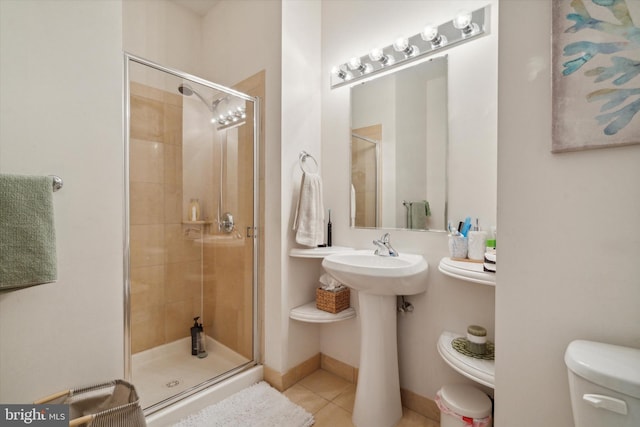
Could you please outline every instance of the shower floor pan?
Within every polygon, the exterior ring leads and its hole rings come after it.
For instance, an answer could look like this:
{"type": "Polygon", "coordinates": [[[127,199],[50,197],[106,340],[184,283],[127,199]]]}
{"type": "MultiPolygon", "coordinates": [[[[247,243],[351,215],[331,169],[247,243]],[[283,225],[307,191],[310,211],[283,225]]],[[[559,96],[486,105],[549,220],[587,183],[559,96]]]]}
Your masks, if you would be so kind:
{"type": "Polygon", "coordinates": [[[140,398],[140,402],[143,408],[147,408],[151,406],[192,388],[212,378],[216,377],[245,364],[250,360],[207,336],[207,347],[208,357],[200,358],[191,355],[191,338],[187,337],[176,341],[137,353],[132,356],[132,381],[140,398]]]}

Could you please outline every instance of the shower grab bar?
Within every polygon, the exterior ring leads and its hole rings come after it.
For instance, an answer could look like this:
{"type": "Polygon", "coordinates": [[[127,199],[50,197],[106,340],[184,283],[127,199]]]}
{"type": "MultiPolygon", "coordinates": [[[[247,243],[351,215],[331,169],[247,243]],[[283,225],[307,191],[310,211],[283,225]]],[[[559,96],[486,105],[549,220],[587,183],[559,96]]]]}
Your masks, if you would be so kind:
{"type": "Polygon", "coordinates": [[[314,157],[310,154],[304,150],[300,152],[299,157],[299,164],[301,169],[303,173],[316,173],[319,171],[319,167],[318,163],[314,157]],[[305,161],[309,158],[312,160],[315,165],[315,172],[307,170],[304,169],[305,161]]]}

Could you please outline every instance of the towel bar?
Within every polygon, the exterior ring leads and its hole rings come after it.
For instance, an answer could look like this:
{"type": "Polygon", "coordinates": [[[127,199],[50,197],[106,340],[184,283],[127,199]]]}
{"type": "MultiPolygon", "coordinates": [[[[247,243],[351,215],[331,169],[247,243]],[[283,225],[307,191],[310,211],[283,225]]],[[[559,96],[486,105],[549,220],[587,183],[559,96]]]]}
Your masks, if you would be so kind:
{"type": "Polygon", "coordinates": [[[53,180],[53,192],[55,192],[59,190],[63,187],[63,181],[60,177],[53,175],[51,175],[51,176],[53,180]]]}

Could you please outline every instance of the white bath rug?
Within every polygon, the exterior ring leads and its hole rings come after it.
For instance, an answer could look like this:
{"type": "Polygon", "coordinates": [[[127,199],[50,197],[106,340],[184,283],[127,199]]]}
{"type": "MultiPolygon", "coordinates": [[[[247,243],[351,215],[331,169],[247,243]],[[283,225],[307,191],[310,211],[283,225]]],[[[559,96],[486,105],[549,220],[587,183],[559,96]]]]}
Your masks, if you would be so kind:
{"type": "Polygon", "coordinates": [[[314,417],[301,407],[295,404],[268,384],[262,381],[239,392],[180,421],[173,427],[311,427],[314,423],[314,417]]]}

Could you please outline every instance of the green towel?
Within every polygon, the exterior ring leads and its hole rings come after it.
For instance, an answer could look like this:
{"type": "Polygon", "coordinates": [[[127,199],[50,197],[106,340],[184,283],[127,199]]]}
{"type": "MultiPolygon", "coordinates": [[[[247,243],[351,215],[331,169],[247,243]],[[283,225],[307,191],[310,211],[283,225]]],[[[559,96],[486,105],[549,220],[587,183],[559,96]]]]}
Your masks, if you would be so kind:
{"type": "Polygon", "coordinates": [[[424,205],[425,209],[425,216],[431,216],[431,212],[429,202],[425,200],[423,200],[424,205]]]}
{"type": "Polygon", "coordinates": [[[57,281],[56,247],[52,199],[52,178],[44,176],[24,176],[0,174],[0,292],[46,283],[57,281]]]}

